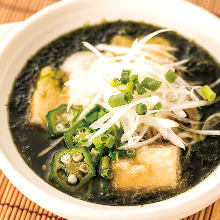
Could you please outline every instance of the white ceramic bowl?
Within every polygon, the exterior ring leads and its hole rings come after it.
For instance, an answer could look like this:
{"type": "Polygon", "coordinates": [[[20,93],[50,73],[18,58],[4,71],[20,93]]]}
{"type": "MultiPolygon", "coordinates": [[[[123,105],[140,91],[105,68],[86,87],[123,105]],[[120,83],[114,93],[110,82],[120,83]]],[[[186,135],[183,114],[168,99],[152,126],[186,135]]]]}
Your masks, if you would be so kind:
{"type": "Polygon", "coordinates": [[[11,33],[1,45],[0,54],[0,125],[0,164],[1,168],[14,185],[28,197],[36,203],[50,211],[69,219],[86,219],[107,220],[114,219],[125,220],[140,219],[169,220],[182,218],[195,212],[209,205],[220,197],[220,166],[207,178],[195,187],[182,194],[167,200],[151,204],[141,206],[119,207],[104,206],[90,203],[76,199],[65,194],[52,187],[37,176],[24,162],[14,146],[9,130],[8,125],[7,104],[13,81],[29,57],[42,47],[62,34],[76,28],[89,21],[91,24],[100,22],[103,17],[109,20],[123,19],[128,20],[143,21],[170,28],[176,30],[183,35],[189,38],[194,39],[205,48],[220,62],[220,20],[206,11],[187,2],[179,0],[113,0],[109,1],[97,0],[76,0],[70,1],[66,0],[56,4],[41,11],[24,22],[11,33]]]}

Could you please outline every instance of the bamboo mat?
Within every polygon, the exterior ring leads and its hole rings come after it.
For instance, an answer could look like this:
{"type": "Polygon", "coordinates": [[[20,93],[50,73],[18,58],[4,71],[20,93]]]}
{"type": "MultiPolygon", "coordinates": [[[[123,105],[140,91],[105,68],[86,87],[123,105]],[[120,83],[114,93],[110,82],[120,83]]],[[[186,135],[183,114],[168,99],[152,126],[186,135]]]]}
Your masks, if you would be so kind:
{"type": "MultiPolygon", "coordinates": [[[[14,187],[6,177],[0,169],[0,220],[50,220],[64,219],[54,214],[49,212],[36,204],[30,200],[26,197],[14,187]]],[[[24,20],[41,9],[47,6],[59,1],[60,0],[0,0],[0,24],[24,20]]],[[[218,201],[206,208],[195,214],[183,220],[220,220],[220,199],[218,201]]],[[[220,17],[220,0],[188,0],[210,11],[220,17]]]]}

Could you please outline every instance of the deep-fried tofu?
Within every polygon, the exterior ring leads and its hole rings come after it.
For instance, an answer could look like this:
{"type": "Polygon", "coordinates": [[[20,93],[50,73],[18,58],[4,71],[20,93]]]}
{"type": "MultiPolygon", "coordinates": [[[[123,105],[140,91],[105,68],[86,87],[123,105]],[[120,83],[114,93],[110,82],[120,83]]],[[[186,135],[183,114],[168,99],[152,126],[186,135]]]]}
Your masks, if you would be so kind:
{"type": "Polygon", "coordinates": [[[37,83],[36,88],[31,99],[31,103],[29,115],[28,119],[31,124],[39,125],[43,128],[47,129],[46,117],[45,117],[48,112],[49,111],[56,108],[62,104],[66,104],[67,103],[69,98],[68,91],[67,89],[63,87],[63,83],[67,80],[67,77],[64,72],[60,71],[48,66],[43,68],[40,73],[40,76],[37,83]]]}
{"type": "Polygon", "coordinates": [[[174,189],[178,186],[179,178],[181,172],[179,159],[180,157],[180,149],[175,146],[171,146],[154,145],[143,147],[137,150],[136,158],[124,159],[120,159],[117,161],[112,163],[112,166],[114,175],[112,183],[113,187],[117,190],[139,190],[143,189],[149,191],[162,188],[170,189],[174,189]]]}

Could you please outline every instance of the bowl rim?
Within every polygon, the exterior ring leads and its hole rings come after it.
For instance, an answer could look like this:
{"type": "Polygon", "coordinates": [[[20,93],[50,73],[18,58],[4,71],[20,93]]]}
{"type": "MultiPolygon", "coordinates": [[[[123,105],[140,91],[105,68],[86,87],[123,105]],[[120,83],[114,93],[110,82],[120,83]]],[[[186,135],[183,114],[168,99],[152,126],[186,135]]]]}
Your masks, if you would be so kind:
{"type": "MultiPolygon", "coordinates": [[[[92,216],[98,220],[97,212],[101,215],[105,216],[108,215],[114,218],[123,214],[125,218],[129,213],[133,218],[137,212],[144,215],[158,209],[161,211],[174,210],[182,206],[187,206],[189,196],[192,202],[200,199],[199,205],[196,208],[197,211],[213,202],[215,199],[220,197],[220,192],[215,195],[206,202],[206,196],[213,193],[217,188],[220,188],[220,181],[214,181],[214,175],[220,177],[220,166],[214,172],[203,181],[191,189],[172,198],[155,203],[138,206],[127,206],[129,207],[119,206],[116,207],[90,203],[83,201],[76,202],[77,199],[74,199],[70,202],[66,201],[65,205],[70,208],[73,206],[72,201],[74,201],[74,209],[76,216],[82,217],[82,212],[87,217],[92,216]],[[205,187],[209,185],[208,189],[205,187]]],[[[45,189],[41,189],[29,181],[18,172],[16,172],[14,167],[0,149],[0,154],[1,168],[6,175],[14,185],[30,199],[50,211],[62,216],[68,216],[61,210],[56,210],[47,203],[48,200],[53,202],[54,196],[50,195],[45,189]],[[20,184],[17,183],[16,179],[20,179],[23,185],[27,186],[27,189],[20,184]],[[41,195],[43,194],[46,199],[42,200],[41,195]],[[28,189],[33,189],[31,194],[28,189]]],[[[60,7],[63,7],[73,2],[76,4],[81,1],[88,2],[90,0],[68,0],[56,3],[48,7],[33,15],[28,19],[20,24],[14,30],[9,33],[8,38],[3,41],[0,47],[0,55],[3,54],[5,49],[16,36],[20,32],[24,29],[40,18],[46,16],[47,13],[52,13],[60,7]]],[[[186,7],[191,7],[196,12],[202,13],[206,17],[220,27],[220,21],[217,17],[203,9],[188,2],[181,0],[169,0],[169,2],[182,5],[186,7]]],[[[58,207],[59,203],[63,202],[61,196],[57,201],[55,207],[58,207]]],[[[195,209],[193,210],[188,210],[189,215],[193,213],[195,209]]],[[[219,29],[219,37],[220,35],[220,28],[219,29]]],[[[36,178],[40,178],[36,175],[35,173],[36,178]]],[[[52,191],[58,191],[57,189],[52,191]]],[[[182,215],[181,217],[186,217],[182,215]]],[[[49,184],[47,184],[50,188],[49,184]]]]}

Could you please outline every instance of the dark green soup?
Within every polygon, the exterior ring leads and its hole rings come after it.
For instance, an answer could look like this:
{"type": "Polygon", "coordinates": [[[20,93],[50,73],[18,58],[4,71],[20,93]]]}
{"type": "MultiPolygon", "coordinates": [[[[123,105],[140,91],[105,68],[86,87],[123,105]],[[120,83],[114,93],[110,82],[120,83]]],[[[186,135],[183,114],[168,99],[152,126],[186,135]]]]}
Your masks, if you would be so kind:
{"type": "MultiPolygon", "coordinates": [[[[115,35],[128,36],[134,38],[146,35],[161,28],[149,24],[126,21],[118,21],[114,22],[106,22],[102,24],[82,28],[75,30],[60,37],[39,50],[36,54],[29,59],[18,76],[15,80],[9,101],[8,109],[11,134],[19,152],[29,167],[37,174],[49,184],[59,188],[50,178],[50,171],[51,161],[55,153],[66,146],[62,140],[56,147],[41,157],[36,157],[39,153],[53,142],[55,138],[51,136],[49,132],[39,127],[28,124],[26,120],[30,104],[30,99],[32,95],[38,79],[40,70],[46,66],[51,66],[57,68],[64,62],[66,58],[75,52],[85,50],[82,44],[83,40],[95,45],[102,43],[109,43],[115,35]]],[[[66,192],[75,197],[81,199],[96,203],[111,205],[135,205],[155,202],[169,198],[183,192],[197,184],[209,175],[220,163],[220,137],[212,136],[208,136],[204,141],[200,141],[193,145],[190,150],[181,150],[181,161],[182,171],[181,178],[185,181],[178,189],[174,190],[153,191],[139,194],[117,193],[108,186],[106,190],[90,189],[96,187],[96,181],[99,181],[100,176],[95,176],[89,183],[79,190],[73,193],[66,192]]],[[[177,60],[190,59],[185,65],[186,69],[183,73],[183,77],[189,82],[199,82],[200,85],[210,84],[217,80],[220,76],[220,67],[210,55],[202,48],[192,41],[188,40],[174,32],[167,32],[160,35],[169,41],[172,46],[179,48],[175,53],[177,60]]],[[[216,102],[210,106],[200,108],[203,115],[202,121],[204,121],[211,115],[220,111],[220,102],[216,102]]],[[[220,94],[220,85],[213,88],[218,97],[220,94]]],[[[217,124],[216,129],[220,128],[217,124]]]]}

